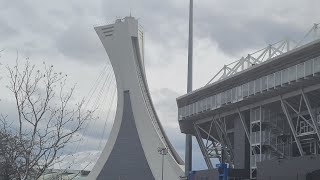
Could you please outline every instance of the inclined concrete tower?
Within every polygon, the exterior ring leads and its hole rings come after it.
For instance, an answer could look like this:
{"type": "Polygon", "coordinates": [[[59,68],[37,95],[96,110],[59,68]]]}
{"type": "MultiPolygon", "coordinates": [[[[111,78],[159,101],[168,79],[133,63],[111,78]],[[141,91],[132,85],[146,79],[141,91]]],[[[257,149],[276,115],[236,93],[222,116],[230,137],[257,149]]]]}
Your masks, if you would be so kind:
{"type": "Polygon", "coordinates": [[[107,143],[98,161],[87,179],[108,180],[160,180],[162,175],[162,170],[164,175],[163,179],[170,180],[181,179],[178,177],[184,175],[183,169],[185,165],[169,141],[155,111],[147,84],[144,63],[144,35],[136,19],[132,17],[127,17],[123,20],[119,19],[113,24],[97,27],[95,29],[110,59],[116,77],[118,97],[116,114],[113,127],[107,143]],[[162,155],[159,154],[158,148],[167,148],[168,154],[164,156],[163,169],[162,169],[162,155]]]}

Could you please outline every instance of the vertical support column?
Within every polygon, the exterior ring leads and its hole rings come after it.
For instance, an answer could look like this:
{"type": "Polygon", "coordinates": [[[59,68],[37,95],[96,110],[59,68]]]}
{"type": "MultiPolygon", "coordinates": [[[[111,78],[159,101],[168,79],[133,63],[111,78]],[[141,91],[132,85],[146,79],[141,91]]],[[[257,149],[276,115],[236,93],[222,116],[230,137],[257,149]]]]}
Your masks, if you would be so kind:
{"type": "Polygon", "coordinates": [[[318,126],[316,120],[316,118],[313,111],[312,110],[308,97],[306,96],[303,90],[301,90],[303,99],[304,99],[306,105],[310,115],[311,119],[313,123],[314,129],[318,137],[319,142],[320,140],[320,135],[318,126]]]}
{"type": "MultiPolygon", "coordinates": [[[[190,0],[189,19],[189,33],[188,52],[188,74],[187,91],[188,93],[192,91],[193,69],[193,0],[190,0]]],[[[189,134],[187,134],[186,136],[186,140],[185,159],[185,176],[188,176],[190,171],[192,170],[192,136],[189,134]]]]}
{"type": "Polygon", "coordinates": [[[251,145],[250,137],[248,129],[246,125],[243,117],[238,107],[237,109],[239,116],[240,119],[243,126],[245,132],[250,145],[251,145]]]}
{"type": "Polygon", "coordinates": [[[250,124],[249,122],[250,126],[250,141],[249,139],[250,145],[250,179],[254,179],[255,177],[254,178],[253,173],[255,169],[253,167],[254,163],[253,165],[253,160],[255,160],[255,156],[252,156],[256,153],[253,153],[252,141],[251,138],[252,134],[252,130],[253,124],[252,126],[253,116],[253,111],[251,107],[250,110],[250,124]]]}
{"type": "Polygon", "coordinates": [[[292,132],[298,148],[300,154],[301,156],[305,155],[303,153],[302,147],[300,141],[297,136],[296,131],[293,124],[292,119],[285,104],[283,99],[281,98],[283,97],[280,97],[281,105],[283,111],[287,119],[289,125],[292,132]]]}
{"type": "Polygon", "coordinates": [[[260,105],[259,109],[259,113],[260,111],[259,116],[259,127],[260,125],[259,129],[260,127],[259,131],[260,137],[260,141],[259,139],[260,143],[259,141],[260,147],[259,146],[260,150],[260,156],[259,154],[260,158],[260,163],[262,160],[262,108],[260,105]]]}

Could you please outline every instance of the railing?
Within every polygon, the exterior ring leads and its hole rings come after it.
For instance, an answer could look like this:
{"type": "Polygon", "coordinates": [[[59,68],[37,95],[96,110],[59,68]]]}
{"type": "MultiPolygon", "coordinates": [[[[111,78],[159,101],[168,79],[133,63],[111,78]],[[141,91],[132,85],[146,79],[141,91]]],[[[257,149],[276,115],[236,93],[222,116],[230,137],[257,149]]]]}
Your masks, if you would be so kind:
{"type": "Polygon", "coordinates": [[[267,145],[272,148],[274,152],[282,156],[289,153],[287,152],[288,148],[288,145],[275,134],[273,134],[271,130],[264,130],[266,131],[261,131],[261,140],[260,137],[260,132],[252,132],[250,136],[251,140],[251,144],[254,146],[259,145],[267,145]]]}
{"type": "Polygon", "coordinates": [[[303,135],[311,133],[315,133],[315,131],[312,125],[312,120],[310,119],[311,120],[307,120],[307,122],[303,120],[301,120],[299,126],[300,124],[299,129],[299,134],[297,135],[303,135]]]}
{"type": "Polygon", "coordinates": [[[216,81],[222,80],[227,77],[231,76],[240,72],[253,66],[269,60],[275,57],[283,54],[299,47],[320,38],[319,37],[320,33],[319,34],[320,29],[319,24],[314,24],[312,28],[307,32],[303,39],[297,42],[287,39],[277,42],[278,43],[268,45],[267,47],[253,53],[249,54],[245,57],[243,57],[240,59],[224,66],[206,85],[216,81]]]}

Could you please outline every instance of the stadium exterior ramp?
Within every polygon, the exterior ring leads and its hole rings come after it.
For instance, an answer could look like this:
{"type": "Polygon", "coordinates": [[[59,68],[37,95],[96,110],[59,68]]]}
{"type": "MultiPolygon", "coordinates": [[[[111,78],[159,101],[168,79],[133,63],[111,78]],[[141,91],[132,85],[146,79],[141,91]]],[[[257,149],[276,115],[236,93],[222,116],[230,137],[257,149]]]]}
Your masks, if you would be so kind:
{"type": "Polygon", "coordinates": [[[136,19],[132,17],[127,17],[122,20],[119,19],[113,24],[97,27],[95,29],[108,55],[114,70],[116,79],[118,96],[116,116],[112,130],[107,143],[100,157],[89,176],[88,179],[107,180],[146,180],[161,179],[162,169],[162,155],[159,154],[158,148],[166,148],[168,153],[164,158],[164,179],[171,180],[179,179],[184,174],[183,169],[184,164],[183,162],[169,141],[157,116],[150,95],[146,79],[144,64],[144,38],[143,33],[136,19]]]}

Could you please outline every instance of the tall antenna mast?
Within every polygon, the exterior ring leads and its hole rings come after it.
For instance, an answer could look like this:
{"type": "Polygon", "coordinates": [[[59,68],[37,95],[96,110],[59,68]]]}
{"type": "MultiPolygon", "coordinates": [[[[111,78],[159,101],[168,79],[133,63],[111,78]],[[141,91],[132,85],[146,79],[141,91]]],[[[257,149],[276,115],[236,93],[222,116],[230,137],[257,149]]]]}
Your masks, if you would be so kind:
{"type": "MultiPolygon", "coordinates": [[[[189,33],[188,52],[188,72],[187,89],[187,93],[191,92],[192,91],[193,77],[193,0],[190,0],[189,19],[189,33]]],[[[185,176],[188,176],[190,171],[192,170],[192,136],[189,134],[187,134],[186,137],[185,157],[185,176]]]]}

